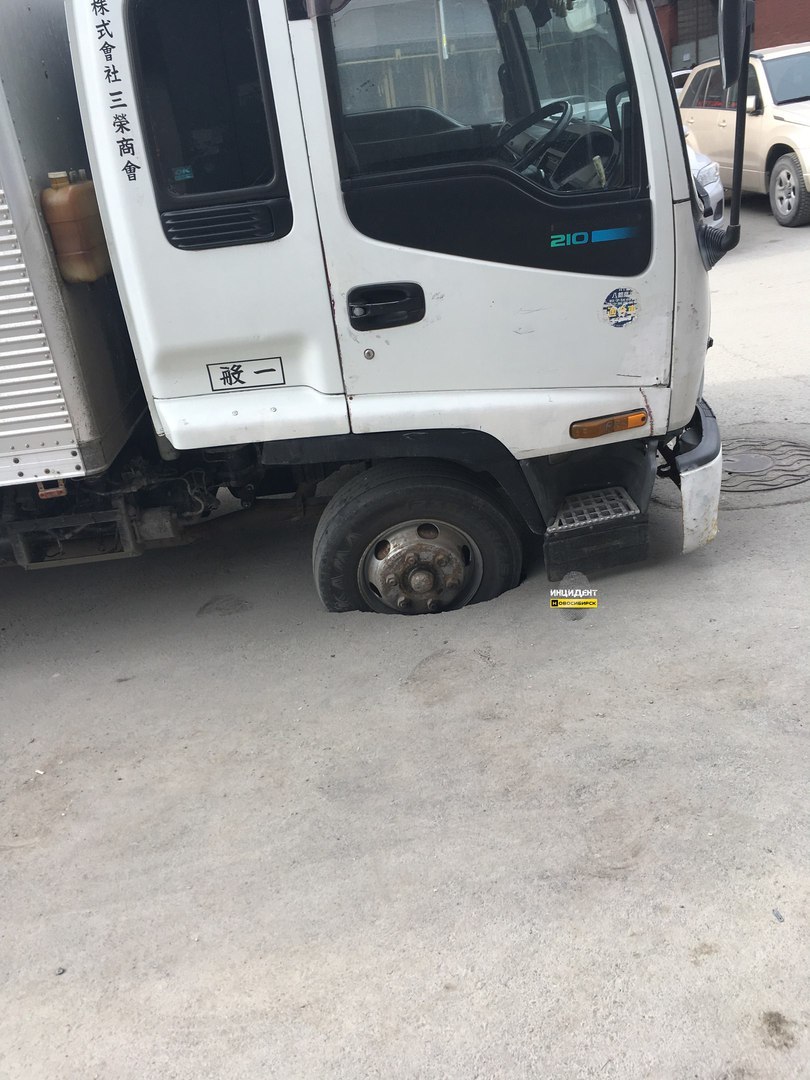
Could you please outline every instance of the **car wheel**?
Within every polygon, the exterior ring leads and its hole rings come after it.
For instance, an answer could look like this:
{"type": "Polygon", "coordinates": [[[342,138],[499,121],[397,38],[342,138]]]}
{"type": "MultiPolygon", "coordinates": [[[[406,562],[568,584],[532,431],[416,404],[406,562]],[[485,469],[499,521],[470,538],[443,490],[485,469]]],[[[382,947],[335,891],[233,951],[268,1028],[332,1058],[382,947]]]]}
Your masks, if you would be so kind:
{"type": "Polygon", "coordinates": [[[778,223],[786,227],[797,227],[810,222],[810,194],[805,187],[801,165],[797,156],[791,152],[779,158],[772,169],[769,192],[772,212],[778,223]]]}
{"type": "Polygon", "coordinates": [[[489,600],[520,584],[523,553],[518,527],[507,504],[453,465],[387,463],[373,467],[345,484],[327,505],[316,532],[313,548],[313,570],[318,593],[329,612],[372,611],[388,614],[431,614],[489,600]]]}

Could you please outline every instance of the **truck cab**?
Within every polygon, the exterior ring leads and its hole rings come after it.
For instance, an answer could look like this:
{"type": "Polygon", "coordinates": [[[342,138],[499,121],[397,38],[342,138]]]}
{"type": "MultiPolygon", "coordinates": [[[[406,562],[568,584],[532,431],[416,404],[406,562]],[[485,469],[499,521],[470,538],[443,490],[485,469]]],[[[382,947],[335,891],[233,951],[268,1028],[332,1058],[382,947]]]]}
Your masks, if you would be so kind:
{"type": "MultiPolygon", "coordinates": [[[[160,509],[160,491],[173,524],[210,511],[224,486],[249,503],[350,466],[356,471],[326,508],[315,543],[315,577],[327,608],[422,613],[488,598],[519,582],[527,536],[544,536],[549,575],[611,564],[644,554],[650,493],[659,468],[679,481],[683,495],[685,549],[707,542],[715,532],[721,456],[716,423],[701,394],[709,327],[709,288],[680,123],[651,3],[622,0],[525,0],[67,0],[67,24],[84,136],[123,317],[158,457],[150,463],[139,427],[143,483],[127,492],[121,447],[87,475],[112,477],[132,548],[144,546],[139,511],[160,509]]],[[[23,543],[13,508],[5,516],[19,560],[35,566],[53,561],[36,542],[23,543]]],[[[80,469],[58,508],[83,513],[80,469]]],[[[55,473],[24,477],[47,488],[55,473]]]]}

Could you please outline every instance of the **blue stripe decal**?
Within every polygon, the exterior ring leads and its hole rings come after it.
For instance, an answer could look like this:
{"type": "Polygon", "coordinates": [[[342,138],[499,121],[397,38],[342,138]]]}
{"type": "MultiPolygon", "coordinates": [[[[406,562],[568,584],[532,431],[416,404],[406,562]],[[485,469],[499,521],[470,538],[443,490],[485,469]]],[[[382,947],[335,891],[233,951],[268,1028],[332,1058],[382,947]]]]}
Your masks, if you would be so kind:
{"type": "Polygon", "coordinates": [[[623,228],[619,228],[599,230],[593,231],[591,235],[591,243],[597,243],[614,241],[632,238],[637,234],[638,230],[634,227],[627,227],[623,228]]]}

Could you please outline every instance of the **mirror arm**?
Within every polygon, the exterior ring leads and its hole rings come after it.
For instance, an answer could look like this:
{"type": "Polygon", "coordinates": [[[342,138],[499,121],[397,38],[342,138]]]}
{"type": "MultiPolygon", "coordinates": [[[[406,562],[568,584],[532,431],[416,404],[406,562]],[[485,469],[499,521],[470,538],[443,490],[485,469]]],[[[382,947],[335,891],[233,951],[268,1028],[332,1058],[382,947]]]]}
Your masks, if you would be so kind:
{"type": "Polygon", "coordinates": [[[736,122],[732,182],[732,192],[729,224],[723,238],[722,249],[723,253],[730,251],[738,245],[741,231],[740,222],[741,200],[747,113],[747,96],[741,92],[747,86],[751,39],[751,25],[746,28],[740,76],[737,92],[736,122]]]}
{"type": "MultiPolygon", "coordinates": [[[[737,82],[737,96],[731,203],[728,227],[724,230],[702,223],[698,230],[698,243],[704,265],[708,271],[727,253],[738,246],[741,233],[740,216],[747,112],[747,95],[740,91],[747,89],[754,9],[753,0],[739,0],[738,11],[744,21],[744,30],[737,82]]],[[[729,69],[724,58],[722,38],[723,23],[721,18],[721,56],[724,72],[724,86],[729,69]]],[[[732,59],[732,72],[738,58],[736,54],[732,59]]]]}

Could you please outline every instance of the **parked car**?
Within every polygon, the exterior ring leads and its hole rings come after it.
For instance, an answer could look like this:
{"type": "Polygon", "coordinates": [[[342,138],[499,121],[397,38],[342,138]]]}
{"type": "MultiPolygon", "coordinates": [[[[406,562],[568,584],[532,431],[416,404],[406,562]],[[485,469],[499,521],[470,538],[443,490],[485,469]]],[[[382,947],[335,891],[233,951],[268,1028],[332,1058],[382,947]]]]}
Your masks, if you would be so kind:
{"type": "MultiPolygon", "coordinates": [[[[759,50],[752,53],[748,76],[746,140],[743,177],[743,191],[769,195],[772,212],[780,225],[793,227],[810,223],[810,42],[759,50]]],[[[736,104],[736,89],[724,91],[719,60],[698,65],[692,72],[681,98],[681,113],[693,146],[718,162],[722,182],[727,189],[731,186],[736,104]]]]}
{"type": "Polygon", "coordinates": [[[697,151],[687,143],[687,152],[691,171],[699,193],[704,189],[712,212],[706,214],[707,219],[711,218],[711,224],[716,225],[722,225],[724,214],[724,188],[722,183],[718,164],[706,155],[697,151]]]}
{"type": "Polygon", "coordinates": [[[672,72],[672,78],[676,93],[676,99],[680,102],[685,85],[691,73],[691,69],[683,69],[672,72]]]}

